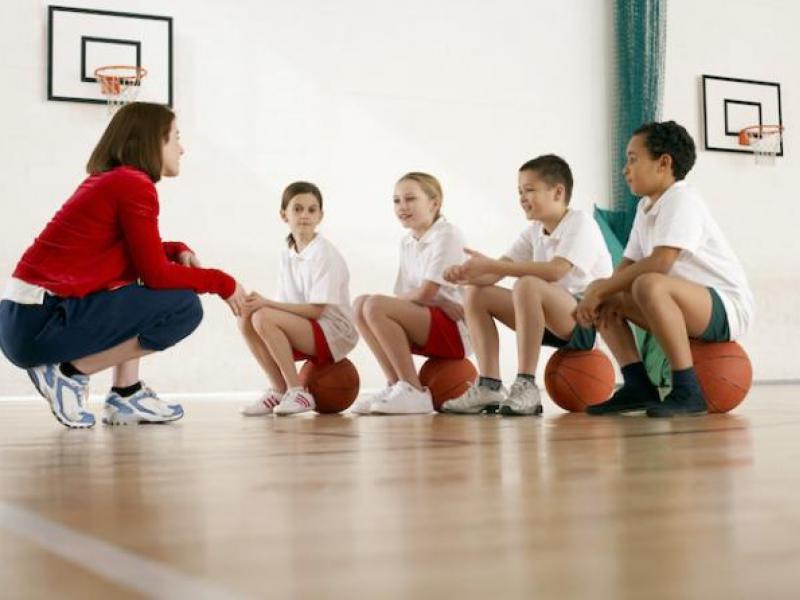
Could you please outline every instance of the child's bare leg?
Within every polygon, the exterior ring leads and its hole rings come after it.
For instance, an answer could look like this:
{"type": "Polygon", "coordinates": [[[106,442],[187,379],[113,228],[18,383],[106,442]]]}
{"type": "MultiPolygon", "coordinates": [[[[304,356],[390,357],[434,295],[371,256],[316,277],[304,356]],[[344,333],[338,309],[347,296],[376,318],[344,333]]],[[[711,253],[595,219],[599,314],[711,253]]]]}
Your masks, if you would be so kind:
{"type": "Polygon", "coordinates": [[[287,387],[300,387],[300,382],[293,355],[293,348],[307,355],[314,355],[315,349],[313,330],[309,320],[285,311],[264,307],[252,314],[253,327],[268,349],[269,353],[282,375],[287,387]]]}
{"type": "Polygon", "coordinates": [[[534,375],[537,368],[545,326],[548,325],[553,334],[563,339],[569,339],[575,326],[575,321],[571,314],[577,303],[573,297],[562,288],[536,277],[526,276],[518,279],[514,286],[513,293],[514,310],[517,326],[518,373],[534,375]]]}
{"type": "Polygon", "coordinates": [[[421,346],[425,344],[429,333],[431,319],[429,309],[406,300],[380,295],[373,295],[366,301],[363,310],[366,321],[373,335],[388,359],[398,378],[419,389],[422,388],[412,358],[410,343],[421,346]]]}
{"type": "Polygon", "coordinates": [[[638,277],[634,282],[631,289],[632,295],[640,310],[646,317],[650,329],[660,344],[674,371],[690,368],[693,364],[688,338],[701,336],[711,319],[712,307],[711,296],[707,288],[685,280],[658,273],[648,273],[638,277]]]}
{"type": "Polygon", "coordinates": [[[364,314],[364,306],[370,295],[363,295],[356,298],[354,302],[354,308],[356,324],[358,330],[362,337],[366,342],[375,357],[389,384],[395,383],[399,378],[392,364],[372,330],[364,314]]]}
{"type": "Polygon", "coordinates": [[[238,320],[240,330],[252,354],[268,378],[273,389],[282,393],[286,391],[287,387],[286,382],[277,364],[273,359],[266,345],[254,328],[252,320],[253,315],[249,315],[238,320]]]}
{"type": "Polygon", "coordinates": [[[513,330],[516,326],[512,295],[510,290],[496,286],[468,286],[466,290],[464,308],[466,322],[470,332],[470,338],[478,363],[480,376],[496,379],[500,379],[499,354],[499,338],[495,319],[499,320],[513,330]]]}
{"type": "Polygon", "coordinates": [[[612,354],[621,368],[640,361],[641,359],[629,322],[633,322],[647,330],[646,321],[640,311],[638,306],[629,292],[620,292],[608,300],[606,304],[611,305],[609,309],[616,313],[619,317],[609,317],[600,321],[597,326],[598,331],[608,346],[612,354]]]}

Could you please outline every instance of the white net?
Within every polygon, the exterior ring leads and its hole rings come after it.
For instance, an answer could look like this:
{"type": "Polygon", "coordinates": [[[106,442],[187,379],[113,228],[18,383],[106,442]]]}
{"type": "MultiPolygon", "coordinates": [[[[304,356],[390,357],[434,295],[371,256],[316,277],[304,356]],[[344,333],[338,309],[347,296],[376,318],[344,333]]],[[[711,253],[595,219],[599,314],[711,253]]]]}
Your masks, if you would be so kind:
{"type": "Polygon", "coordinates": [[[96,69],[95,74],[103,95],[106,99],[108,114],[113,114],[120,107],[135,100],[139,93],[143,79],[147,73],[146,68],[131,66],[109,66],[96,69]]]}
{"type": "Polygon", "coordinates": [[[756,165],[774,165],[776,157],[781,150],[782,136],[783,127],[779,126],[770,126],[765,125],[748,128],[745,132],[749,145],[753,150],[756,165]]]}

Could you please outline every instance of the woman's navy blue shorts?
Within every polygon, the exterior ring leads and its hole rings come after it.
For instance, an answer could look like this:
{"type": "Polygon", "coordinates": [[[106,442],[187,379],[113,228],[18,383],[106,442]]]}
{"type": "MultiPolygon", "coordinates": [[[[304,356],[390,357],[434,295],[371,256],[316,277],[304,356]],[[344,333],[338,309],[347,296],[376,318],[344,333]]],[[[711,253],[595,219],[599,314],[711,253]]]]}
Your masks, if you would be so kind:
{"type": "Polygon", "coordinates": [[[62,298],[47,294],[42,305],[21,304],[8,300],[0,301],[0,348],[9,360],[20,368],[25,368],[74,360],[101,352],[136,337],[143,348],[158,351],[171,347],[193,332],[201,322],[203,314],[202,306],[197,294],[189,290],[155,290],[134,284],[116,290],[97,292],[82,298],[62,298]]]}

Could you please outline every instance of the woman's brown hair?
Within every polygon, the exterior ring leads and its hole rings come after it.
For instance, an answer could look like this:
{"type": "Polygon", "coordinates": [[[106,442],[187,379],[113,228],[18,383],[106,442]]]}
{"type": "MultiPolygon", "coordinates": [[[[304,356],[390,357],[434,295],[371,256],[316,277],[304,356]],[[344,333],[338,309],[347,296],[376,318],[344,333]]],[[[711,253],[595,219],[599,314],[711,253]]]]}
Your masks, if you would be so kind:
{"type": "Polygon", "coordinates": [[[87,172],[92,175],[105,172],[119,166],[130,166],[145,172],[153,182],[159,181],[162,173],[162,155],[164,143],[168,140],[170,129],[175,117],[171,109],[161,104],[133,102],[119,109],[111,120],[92,153],[87,164],[87,172]]]}
{"type": "MultiPolygon", "coordinates": [[[[303,181],[298,181],[292,183],[287,186],[282,195],[281,204],[281,211],[286,211],[292,199],[296,196],[303,194],[311,194],[317,199],[319,206],[319,210],[323,211],[323,200],[321,192],[317,186],[312,183],[303,181]]],[[[287,237],[287,243],[290,248],[296,249],[296,243],[291,232],[287,237]]]]}

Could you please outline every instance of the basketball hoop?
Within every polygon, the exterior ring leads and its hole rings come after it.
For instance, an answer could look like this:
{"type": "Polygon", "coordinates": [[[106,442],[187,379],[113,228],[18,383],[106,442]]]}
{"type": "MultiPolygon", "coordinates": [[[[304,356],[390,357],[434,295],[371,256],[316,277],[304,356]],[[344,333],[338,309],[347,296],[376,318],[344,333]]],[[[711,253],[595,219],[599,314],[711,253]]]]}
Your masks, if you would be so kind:
{"type": "Polygon", "coordinates": [[[756,164],[774,164],[775,158],[782,148],[782,135],[784,128],[782,125],[756,125],[743,128],[739,133],[739,144],[743,146],[748,146],[752,147],[756,164]]]}
{"type": "Polygon", "coordinates": [[[109,114],[113,114],[120,107],[136,99],[140,88],[142,79],[147,75],[147,69],[137,66],[112,65],[97,68],[94,72],[101,89],[101,93],[106,97],[109,114]]]}

